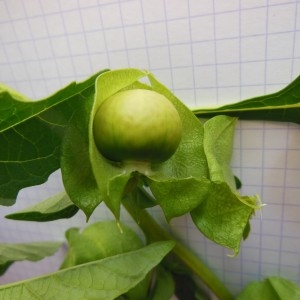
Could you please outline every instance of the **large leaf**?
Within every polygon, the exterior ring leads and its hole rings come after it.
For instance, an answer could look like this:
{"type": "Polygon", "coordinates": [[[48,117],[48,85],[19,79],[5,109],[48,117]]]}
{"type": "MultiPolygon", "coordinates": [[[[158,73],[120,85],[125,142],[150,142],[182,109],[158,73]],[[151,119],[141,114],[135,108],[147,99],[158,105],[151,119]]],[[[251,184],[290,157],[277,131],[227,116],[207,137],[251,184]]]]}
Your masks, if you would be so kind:
{"type": "Polygon", "coordinates": [[[32,117],[37,116],[41,113],[47,111],[51,108],[69,99],[87,89],[95,84],[95,80],[98,75],[106,71],[106,70],[98,72],[82,82],[78,83],[77,82],[73,82],[68,85],[52,95],[46,98],[37,101],[33,101],[15,91],[11,88],[0,83],[0,100],[1,104],[0,111],[0,132],[4,131],[25,121],[32,118],[32,117]]]}
{"type": "Polygon", "coordinates": [[[89,152],[89,126],[93,104],[94,102],[95,88],[92,87],[80,95],[83,100],[74,112],[65,134],[62,144],[61,159],[61,169],[64,186],[73,203],[81,209],[82,209],[88,218],[94,210],[101,202],[103,200],[103,196],[100,192],[93,172],[89,152]]]}
{"type": "Polygon", "coordinates": [[[296,300],[300,299],[300,286],[295,284],[295,283],[280,277],[271,277],[266,279],[262,282],[256,281],[252,282],[244,288],[244,290],[237,296],[236,300],[254,300],[258,299],[271,300],[296,300]]]}
{"type": "MultiPolygon", "coordinates": [[[[124,253],[142,248],[144,244],[139,236],[129,227],[122,223],[118,223],[114,221],[108,221],[104,222],[99,222],[91,224],[81,232],[76,228],[69,229],[66,233],[67,241],[68,239],[69,249],[63,262],[61,268],[68,268],[77,265],[98,260],[101,259],[124,253]]],[[[144,280],[126,294],[126,299],[146,299],[147,292],[148,292],[151,279],[151,273],[148,274],[144,280]]]]}
{"type": "Polygon", "coordinates": [[[20,189],[30,186],[40,184],[46,181],[49,175],[60,167],[60,151],[61,143],[65,130],[77,107],[81,105],[83,100],[80,94],[95,84],[95,78],[100,74],[98,73],[81,83],[72,83],[48,98],[37,101],[30,101],[25,97],[13,91],[9,88],[3,85],[0,86],[0,193],[0,205],[13,205],[20,189]]]}
{"type": "Polygon", "coordinates": [[[293,82],[278,92],[261,96],[231,104],[219,107],[205,108],[197,108],[192,111],[199,117],[209,118],[216,115],[223,114],[240,118],[238,119],[259,120],[264,120],[288,122],[292,122],[300,124],[300,75],[293,82]]]}
{"type": "Polygon", "coordinates": [[[15,220],[30,221],[46,222],[66,218],[70,218],[78,212],[79,208],[76,206],[74,204],[66,194],[65,192],[62,192],[45,200],[25,209],[21,210],[5,216],[6,218],[15,220]]]}
{"type": "Polygon", "coordinates": [[[18,299],[27,300],[42,299],[70,299],[74,300],[91,299],[107,300],[114,299],[123,294],[138,284],[149,272],[154,267],[161,262],[162,258],[174,247],[174,242],[168,241],[166,242],[158,242],[150,245],[138,250],[114,256],[94,262],[81,265],[37,278],[21,282],[0,287],[0,299],[18,299]]]}
{"type": "Polygon", "coordinates": [[[13,244],[0,244],[0,275],[4,274],[5,272],[11,264],[17,261],[29,260],[35,262],[52,255],[56,252],[61,245],[61,242],[33,242],[35,243],[13,244]]]}

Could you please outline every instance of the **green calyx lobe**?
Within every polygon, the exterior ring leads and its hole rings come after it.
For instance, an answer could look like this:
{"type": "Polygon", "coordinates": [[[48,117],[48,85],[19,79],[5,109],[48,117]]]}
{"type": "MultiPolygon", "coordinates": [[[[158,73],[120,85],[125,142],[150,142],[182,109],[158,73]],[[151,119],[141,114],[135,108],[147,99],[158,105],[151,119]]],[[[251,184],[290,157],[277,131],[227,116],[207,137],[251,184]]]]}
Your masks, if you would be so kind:
{"type": "Polygon", "coordinates": [[[93,130],[96,145],[100,153],[106,158],[112,161],[121,162],[126,164],[145,163],[160,163],[165,161],[171,157],[175,152],[180,142],[182,134],[182,126],[180,117],[176,109],[170,101],[164,96],[154,91],[143,89],[133,89],[119,92],[113,95],[103,102],[98,109],[94,117],[93,130]]]}

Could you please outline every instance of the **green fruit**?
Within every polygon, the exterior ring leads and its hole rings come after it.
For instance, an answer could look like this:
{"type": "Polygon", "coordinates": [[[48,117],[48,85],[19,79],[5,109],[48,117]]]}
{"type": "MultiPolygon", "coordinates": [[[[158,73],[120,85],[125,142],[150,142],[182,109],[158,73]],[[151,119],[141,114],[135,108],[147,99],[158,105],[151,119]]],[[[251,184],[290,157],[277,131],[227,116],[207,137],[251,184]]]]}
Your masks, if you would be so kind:
{"type": "Polygon", "coordinates": [[[153,91],[141,89],[134,89],[117,93],[110,97],[101,104],[96,113],[94,119],[93,129],[96,146],[101,154],[106,158],[112,161],[130,163],[140,162],[145,163],[159,163],[167,160],[174,154],[180,142],[182,133],[182,125],[180,117],[177,111],[173,105],[165,96],[153,91]]]}

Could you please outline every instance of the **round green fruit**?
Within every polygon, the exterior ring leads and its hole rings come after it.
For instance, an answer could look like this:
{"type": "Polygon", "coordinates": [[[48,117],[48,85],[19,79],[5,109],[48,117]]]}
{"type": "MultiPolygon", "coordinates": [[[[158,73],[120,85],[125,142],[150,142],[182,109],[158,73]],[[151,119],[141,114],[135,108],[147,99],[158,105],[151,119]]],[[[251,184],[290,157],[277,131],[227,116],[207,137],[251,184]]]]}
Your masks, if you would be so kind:
{"type": "Polygon", "coordinates": [[[176,109],[170,101],[164,96],[154,91],[141,89],[133,89],[119,92],[110,97],[103,102],[98,109],[94,117],[93,130],[96,145],[100,153],[106,158],[112,161],[128,163],[159,163],[167,160],[174,154],[180,142],[182,134],[182,125],[180,117],[176,109]]]}

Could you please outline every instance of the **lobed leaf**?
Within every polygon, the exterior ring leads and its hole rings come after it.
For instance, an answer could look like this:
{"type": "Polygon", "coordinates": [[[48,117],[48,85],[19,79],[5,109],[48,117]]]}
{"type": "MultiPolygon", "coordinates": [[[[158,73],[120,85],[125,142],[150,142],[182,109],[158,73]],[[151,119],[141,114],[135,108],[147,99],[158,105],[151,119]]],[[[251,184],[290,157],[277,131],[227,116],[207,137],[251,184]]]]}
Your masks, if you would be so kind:
{"type": "Polygon", "coordinates": [[[67,126],[72,118],[74,112],[82,103],[81,93],[87,89],[94,86],[95,79],[99,73],[80,83],[72,83],[56,93],[47,98],[37,101],[32,101],[14,91],[10,88],[3,85],[0,86],[0,193],[0,205],[14,205],[18,193],[22,188],[43,183],[47,180],[49,175],[60,167],[60,149],[62,140],[67,126]]]}
{"type": "Polygon", "coordinates": [[[88,219],[94,210],[103,200],[103,196],[99,190],[92,168],[92,162],[89,153],[89,125],[92,107],[94,103],[94,97],[95,91],[93,86],[82,94],[80,104],[74,112],[67,128],[62,142],[60,164],[64,186],[66,191],[73,203],[85,213],[88,219]]]}

